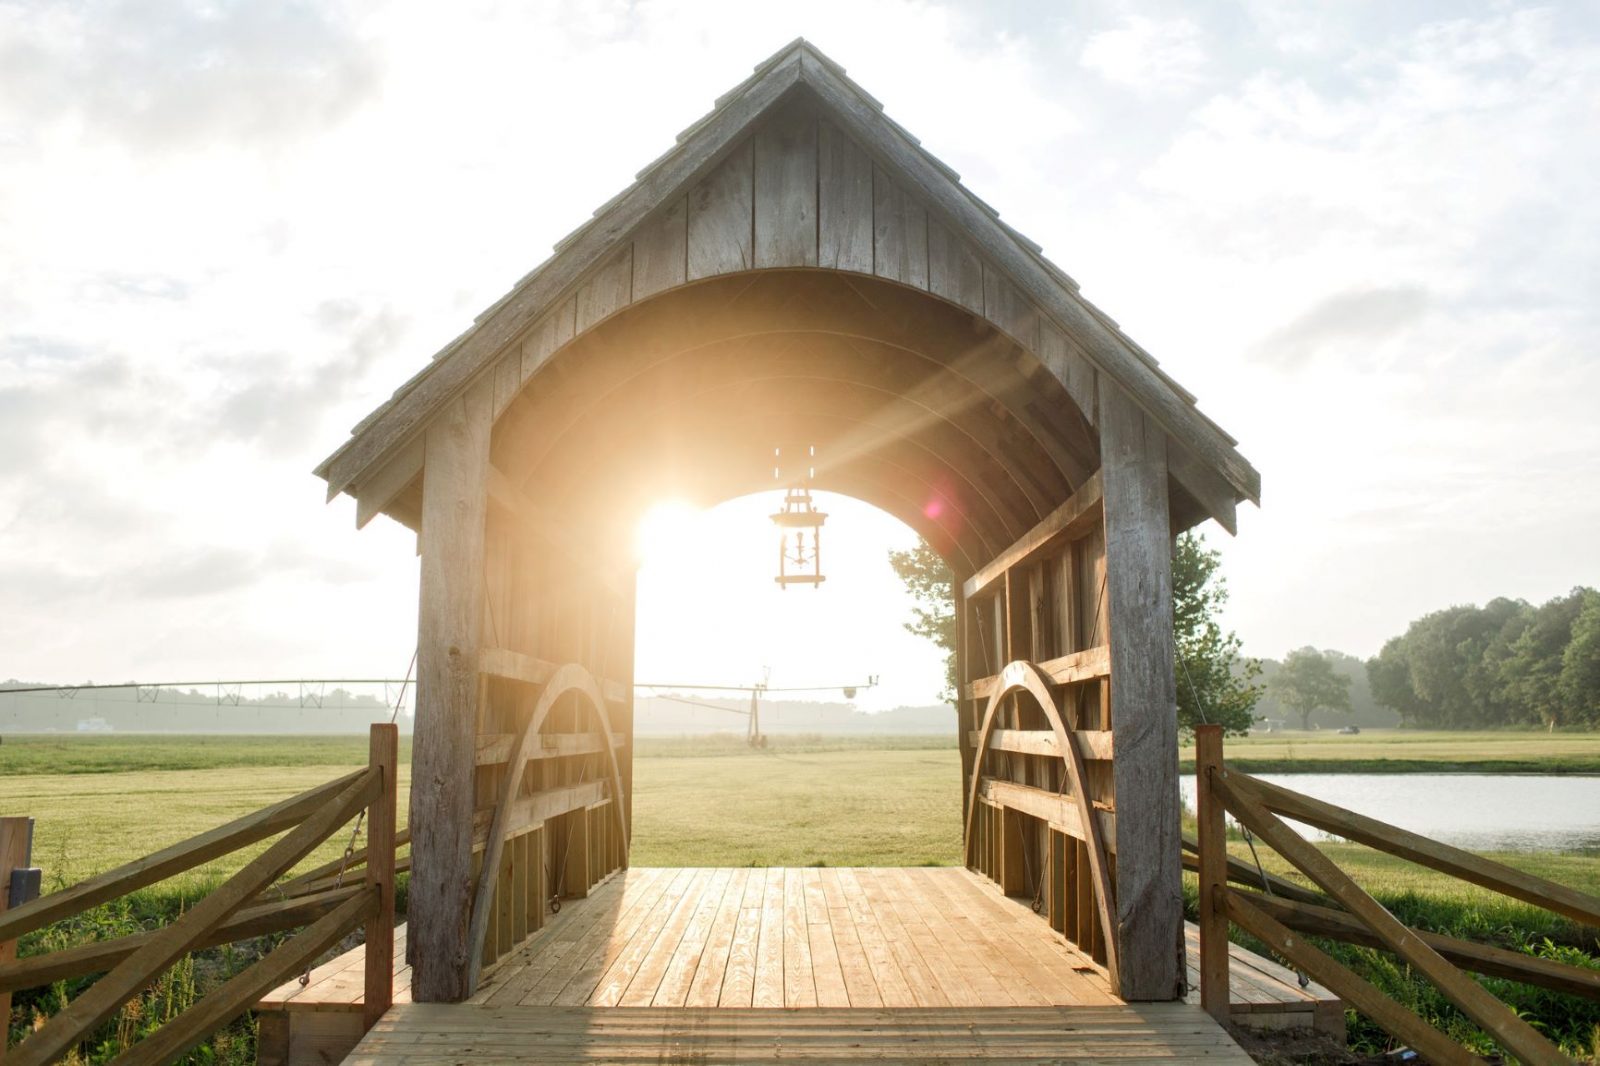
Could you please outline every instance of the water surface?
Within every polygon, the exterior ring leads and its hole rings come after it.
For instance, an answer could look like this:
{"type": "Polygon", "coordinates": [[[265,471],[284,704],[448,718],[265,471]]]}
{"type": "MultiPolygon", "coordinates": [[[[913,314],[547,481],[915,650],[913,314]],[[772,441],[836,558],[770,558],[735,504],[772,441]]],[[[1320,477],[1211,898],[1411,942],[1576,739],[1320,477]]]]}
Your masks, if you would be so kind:
{"type": "MultiPolygon", "coordinates": [[[[1453,845],[1477,851],[1556,851],[1600,854],[1600,776],[1570,775],[1418,774],[1301,774],[1255,774],[1261,779],[1453,845]]],[[[1194,810],[1194,776],[1184,775],[1181,784],[1185,805],[1194,810]]],[[[1331,835],[1295,823],[1297,828],[1310,839],[1329,840],[1331,835]]]]}

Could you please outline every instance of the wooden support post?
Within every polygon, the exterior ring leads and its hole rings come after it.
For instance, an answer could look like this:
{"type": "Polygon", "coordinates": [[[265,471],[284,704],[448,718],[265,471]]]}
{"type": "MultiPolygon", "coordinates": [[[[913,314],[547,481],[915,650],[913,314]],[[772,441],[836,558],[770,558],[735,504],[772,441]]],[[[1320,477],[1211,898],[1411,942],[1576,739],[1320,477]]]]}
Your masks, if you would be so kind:
{"type": "Polygon", "coordinates": [[[1228,1022],[1230,1014],[1228,917],[1226,896],[1227,866],[1224,807],[1212,787],[1213,775],[1222,771],[1222,726],[1206,724],[1196,727],[1196,785],[1198,822],[1199,898],[1199,961],[1201,1006],[1220,1022],[1228,1022]]]}
{"type": "Polygon", "coordinates": [[[395,865],[397,800],[398,726],[389,722],[370,726],[369,745],[369,764],[383,776],[378,793],[368,809],[368,860],[366,866],[366,885],[377,894],[378,903],[374,913],[367,919],[365,933],[363,1027],[369,1031],[389,1008],[393,1000],[395,888],[395,865]]]}
{"type": "MultiPolygon", "coordinates": [[[[32,819],[27,817],[0,817],[0,914],[9,908],[12,871],[30,866],[32,819]]],[[[12,997],[10,991],[0,993],[0,1059],[4,1059],[8,1040],[12,997]]],[[[15,941],[0,942],[0,964],[15,959],[15,941]]]]}
{"type": "Polygon", "coordinates": [[[1101,397],[1100,424],[1109,617],[1111,726],[1117,741],[1113,769],[1117,822],[1115,903],[1118,973],[1112,974],[1113,987],[1128,1001],[1172,1000],[1183,994],[1183,937],[1180,806],[1172,618],[1171,545],[1165,431],[1118,388],[1108,386],[1101,397]]]}
{"type": "Polygon", "coordinates": [[[587,897],[590,885],[588,878],[590,863],[589,819],[587,810],[581,807],[565,817],[566,849],[561,890],[562,897],[566,899],[587,897]]]}
{"type": "Polygon", "coordinates": [[[1000,886],[1006,896],[1022,896],[1028,894],[1026,856],[1024,851],[1026,844],[1024,837],[1024,814],[1014,809],[1007,807],[1002,809],[1000,886]]]}
{"type": "Polygon", "coordinates": [[[481,689],[478,667],[483,611],[483,578],[492,388],[481,384],[450,404],[426,431],[421,541],[422,545],[418,647],[418,696],[414,737],[411,801],[412,863],[408,909],[408,942],[414,966],[413,995],[418,1002],[457,1002],[469,995],[468,930],[472,900],[471,856],[475,738],[481,689]]]}

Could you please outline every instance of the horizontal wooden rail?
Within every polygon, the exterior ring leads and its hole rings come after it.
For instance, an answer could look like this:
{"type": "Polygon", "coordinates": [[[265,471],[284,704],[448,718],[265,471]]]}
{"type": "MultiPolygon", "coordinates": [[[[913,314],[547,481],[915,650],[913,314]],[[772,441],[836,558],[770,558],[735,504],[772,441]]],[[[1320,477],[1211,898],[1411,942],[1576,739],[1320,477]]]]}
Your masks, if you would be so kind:
{"type": "MultiPolygon", "coordinates": [[[[507,649],[486,648],[479,651],[479,672],[488,676],[540,686],[548,684],[554,677],[560,665],[507,649]]],[[[612,680],[598,680],[601,690],[607,702],[624,704],[631,703],[632,693],[626,686],[612,680]]]]}
{"type": "MultiPolygon", "coordinates": [[[[1259,870],[1253,865],[1230,855],[1226,859],[1227,877],[1229,881],[1253,888],[1261,887],[1264,876],[1274,895],[1306,903],[1317,904],[1325,901],[1325,897],[1315,891],[1276,875],[1259,870]]],[[[1198,872],[1198,841],[1192,836],[1184,834],[1182,838],[1185,851],[1182,860],[1183,868],[1198,872]]]]}
{"type": "MultiPolygon", "coordinates": [[[[332,860],[271,888],[265,894],[285,898],[302,895],[309,889],[320,882],[329,881],[336,877],[341,869],[347,872],[366,866],[371,848],[364,847],[354,852],[347,861],[343,858],[332,860]]],[[[396,849],[410,843],[410,832],[409,827],[397,834],[395,841],[396,849]]]]}
{"type": "MultiPolygon", "coordinates": [[[[988,747],[992,750],[1060,758],[1062,754],[1054,730],[1017,730],[996,728],[992,732],[988,747]]],[[[1077,746],[1081,757],[1086,760],[1111,760],[1114,756],[1114,733],[1109,730],[1076,730],[1069,734],[1077,746]]],[[[969,741],[975,748],[980,738],[978,731],[972,729],[969,733],[969,741]]]]}
{"type": "MultiPolygon", "coordinates": [[[[1108,646],[1103,645],[1034,664],[1050,685],[1065,685],[1110,677],[1110,655],[1108,646]]],[[[983,700],[1004,683],[1001,674],[972,680],[965,688],[967,699],[983,700]]]]}
{"type": "Polygon", "coordinates": [[[1096,471],[1065,501],[1011,545],[967,579],[962,588],[964,598],[969,601],[996,591],[1006,571],[1029,561],[1063,541],[1083,536],[1098,522],[1103,495],[1100,473],[1096,471]]]}
{"type": "MultiPolygon", "coordinates": [[[[1573,966],[1511,950],[1485,945],[1412,928],[1411,933],[1458,967],[1482,974],[1505,978],[1600,1002],[1600,970],[1573,966]]],[[[1349,914],[1333,908],[1267,896],[1260,893],[1229,889],[1229,900],[1242,899],[1290,929],[1361,946],[1383,948],[1383,941],[1349,914]]]]}
{"type": "MultiPolygon", "coordinates": [[[[528,760],[532,761],[603,753],[605,749],[602,735],[596,732],[543,734],[539,746],[528,752],[528,760]]],[[[475,764],[480,766],[505,764],[510,758],[518,736],[510,733],[479,734],[476,744],[475,764]]],[[[627,739],[619,733],[612,736],[613,748],[623,748],[627,739]]]]}
{"type": "MultiPolygon", "coordinates": [[[[515,798],[510,806],[506,823],[506,835],[511,836],[542,824],[545,820],[578,810],[602,806],[610,802],[608,782],[599,780],[552,788],[515,798]]],[[[474,815],[474,848],[482,847],[488,839],[494,808],[480,808],[474,815]]]]}
{"type": "MultiPolygon", "coordinates": [[[[297,886],[292,893],[285,893],[289,898],[302,898],[310,894],[323,892],[333,889],[339,882],[337,871],[315,882],[297,886]]],[[[409,871],[411,867],[411,856],[408,855],[395,859],[394,868],[396,873],[409,871]]],[[[343,880],[346,885],[360,878],[361,871],[353,873],[347,872],[343,880]]],[[[274,887],[267,894],[278,894],[280,890],[274,887]]]]}
{"type": "MultiPolygon", "coordinates": [[[[1209,787],[1222,799],[1227,811],[1334,898],[1381,940],[1385,949],[1394,953],[1433,983],[1451,1002],[1509,1052],[1527,1064],[1564,1064],[1570,1062],[1553,1045],[1477,982],[1461,972],[1422,941],[1332,862],[1267,808],[1263,791],[1252,777],[1224,769],[1209,775],[1209,787]]],[[[1294,797],[1285,789],[1274,790],[1294,797]]]]}
{"type": "Polygon", "coordinates": [[[331,798],[347,790],[367,770],[360,770],[124,865],[0,914],[0,941],[12,940],[90,907],[160,881],[283,831],[325,806],[331,798]]]}
{"type": "MultiPolygon", "coordinates": [[[[115,966],[160,933],[160,929],[87,944],[0,964],[0,991],[14,991],[107,971],[115,966]]],[[[209,947],[299,927],[319,918],[362,891],[360,883],[286,901],[267,903],[242,910],[195,943],[195,948],[209,947]]]]}
{"type": "Polygon", "coordinates": [[[379,907],[379,894],[369,886],[363,886],[359,894],[327,914],[164,1025],[114,1060],[115,1066],[157,1066],[174,1061],[250,1007],[264,995],[297,972],[301,972],[319,956],[360,925],[379,907]]]}
{"type": "MultiPolygon", "coordinates": [[[[979,788],[979,798],[994,806],[1009,808],[1047,822],[1055,829],[1081,841],[1084,837],[1076,800],[1072,796],[992,777],[984,777],[979,788]]],[[[1095,813],[1101,835],[1108,853],[1115,854],[1116,814],[1112,811],[1096,808],[1095,813]]]]}
{"type": "Polygon", "coordinates": [[[1266,809],[1334,834],[1541,907],[1584,924],[1600,926],[1600,899],[1474,854],[1252,777],[1249,783],[1252,793],[1266,809]]]}
{"type": "Polygon", "coordinates": [[[383,781],[380,773],[370,767],[342,780],[347,785],[262,853],[132,953],[29,1036],[14,1050],[10,1066],[44,1066],[65,1056],[83,1037],[116,1013],[129,1000],[140,993],[152,979],[193,948],[240,907],[304,857],[376,798],[383,781]]]}
{"type": "Polygon", "coordinates": [[[1435,1066],[1452,1066],[1479,1063],[1483,1061],[1449,1039],[1417,1015],[1247,901],[1231,897],[1219,902],[1226,910],[1228,918],[1262,941],[1274,952],[1332,991],[1387,1032],[1403,1041],[1435,1066]]]}

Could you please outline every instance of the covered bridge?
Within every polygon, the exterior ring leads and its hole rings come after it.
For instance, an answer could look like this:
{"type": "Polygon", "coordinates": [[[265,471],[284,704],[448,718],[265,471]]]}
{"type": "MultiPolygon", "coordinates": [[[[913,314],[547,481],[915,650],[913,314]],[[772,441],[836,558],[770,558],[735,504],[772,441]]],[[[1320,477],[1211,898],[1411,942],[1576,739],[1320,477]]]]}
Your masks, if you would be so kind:
{"type": "MultiPolygon", "coordinates": [[[[707,503],[773,487],[772,450],[799,441],[817,448],[813,487],[867,500],[917,529],[953,567],[958,587],[960,702],[966,865],[1010,896],[1037,900],[1038,924],[1121,1001],[1177,1000],[1185,991],[1170,566],[1173,535],[1210,517],[1232,532],[1237,503],[1258,500],[1260,478],[1224,431],[1061,272],[816,48],[798,40],[761,65],[374,413],[318,469],[330,492],[356,498],[358,526],[383,513],[420,534],[419,679],[410,818],[413,851],[407,948],[415,1001],[452,1002],[481,994],[519,943],[546,923],[549,895],[582,896],[627,866],[632,823],[633,510],[666,492],[707,503]]],[[[883,906],[914,894],[911,880],[882,880],[883,906]]],[[[934,893],[926,922],[959,901],[934,893]]]]}

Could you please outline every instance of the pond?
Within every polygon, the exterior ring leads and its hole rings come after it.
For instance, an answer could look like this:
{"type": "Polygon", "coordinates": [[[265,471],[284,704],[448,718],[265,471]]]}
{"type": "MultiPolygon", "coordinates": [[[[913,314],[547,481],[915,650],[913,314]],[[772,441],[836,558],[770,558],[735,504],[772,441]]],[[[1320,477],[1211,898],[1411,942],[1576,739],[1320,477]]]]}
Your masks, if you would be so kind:
{"type": "MultiPolygon", "coordinates": [[[[1569,775],[1419,774],[1260,774],[1259,778],[1452,845],[1476,851],[1555,851],[1600,854],[1600,776],[1569,775]]],[[[1185,805],[1192,811],[1195,800],[1194,777],[1186,774],[1181,782],[1185,805]]],[[[1329,840],[1328,834],[1295,824],[1308,839],[1329,840]]]]}

